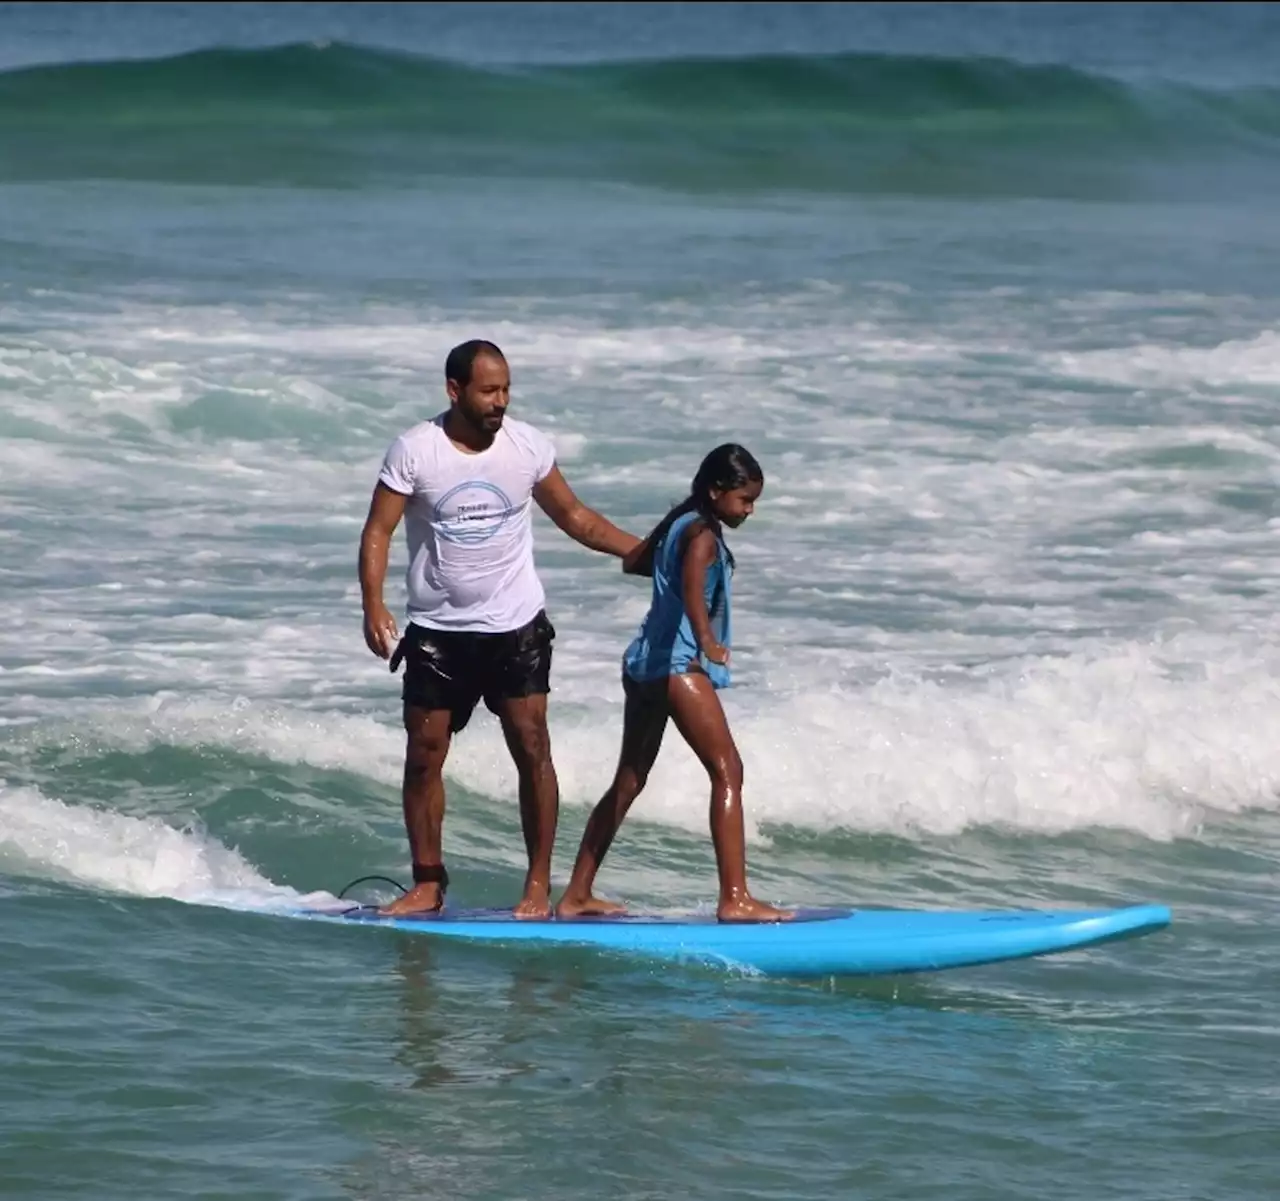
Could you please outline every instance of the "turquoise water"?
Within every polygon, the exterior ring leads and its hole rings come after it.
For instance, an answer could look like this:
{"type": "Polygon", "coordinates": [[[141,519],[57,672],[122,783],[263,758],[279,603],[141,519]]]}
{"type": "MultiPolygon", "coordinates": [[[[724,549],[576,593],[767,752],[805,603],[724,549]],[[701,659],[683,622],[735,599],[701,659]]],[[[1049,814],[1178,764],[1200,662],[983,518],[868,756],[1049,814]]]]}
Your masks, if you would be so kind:
{"type": "MultiPolygon", "coordinates": [[[[0,1193],[19,1198],[924,1198],[958,1201],[1254,1201],[1280,1192],[1275,1088],[1280,750],[1277,493],[1280,470],[1280,18],[1265,5],[41,5],[0,5],[0,950],[0,1193]],[[355,548],[380,456],[395,433],[441,406],[444,352],[471,335],[496,339],[512,360],[515,412],[547,429],[580,496],[638,532],[681,496],[703,450],[730,437],[751,447],[768,476],[758,513],[735,537],[735,689],[725,698],[746,766],[752,877],[761,896],[784,903],[926,906],[1171,904],[1169,932],[1069,956],[925,977],[797,984],[567,952],[477,950],[246,914],[379,872],[404,879],[397,685],[361,639],[355,548]]],[[[622,716],[617,661],[645,608],[646,591],[538,519],[538,557],[558,630],[551,733],[564,796],[555,877],[564,882],[587,812],[611,773],[622,716]]],[[[715,889],[700,768],[672,738],[600,879],[605,893],[660,907],[707,907],[715,889]]],[[[446,844],[458,904],[509,905],[523,876],[513,774],[493,720],[480,717],[451,756],[446,844]]],[[[388,590],[400,606],[401,545],[388,590]]]]}

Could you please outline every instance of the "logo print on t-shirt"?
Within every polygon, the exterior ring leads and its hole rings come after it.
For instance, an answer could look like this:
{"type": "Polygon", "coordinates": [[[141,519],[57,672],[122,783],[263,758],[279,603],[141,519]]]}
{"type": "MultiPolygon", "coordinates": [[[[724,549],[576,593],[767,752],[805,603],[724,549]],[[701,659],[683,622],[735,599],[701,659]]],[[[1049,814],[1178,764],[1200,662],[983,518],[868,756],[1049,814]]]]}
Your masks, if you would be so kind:
{"type": "Polygon", "coordinates": [[[466,545],[482,544],[499,532],[513,514],[513,506],[507,495],[497,485],[481,480],[471,480],[457,485],[444,494],[433,508],[433,521],[441,537],[448,541],[466,545]]]}

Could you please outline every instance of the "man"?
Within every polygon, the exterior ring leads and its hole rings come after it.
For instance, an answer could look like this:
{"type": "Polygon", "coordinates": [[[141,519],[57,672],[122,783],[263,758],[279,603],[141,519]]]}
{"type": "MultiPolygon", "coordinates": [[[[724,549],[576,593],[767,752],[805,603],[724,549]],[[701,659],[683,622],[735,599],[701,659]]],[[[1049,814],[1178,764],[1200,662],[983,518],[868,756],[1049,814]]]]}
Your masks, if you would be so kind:
{"type": "Polygon", "coordinates": [[[547,725],[547,697],[554,630],[545,613],[545,594],[534,565],[530,507],[535,501],[559,528],[586,547],[622,558],[641,543],[580,502],[559,472],[552,442],[534,427],[506,416],[510,400],[510,371],[503,352],[490,341],[472,340],[452,349],[444,366],[450,409],[398,436],[386,454],[362,534],[359,563],[366,643],[375,655],[406,663],[403,696],[407,741],[403,785],[404,816],[412,857],[414,888],[383,910],[389,916],[441,909],[449,880],[442,859],[443,771],[452,735],[464,729],[480,699],[498,717],[518,774],[520,812],[529,865],[517,917],[550,916],[550,873],[559,799],[547,725]],[[407,630],[397,646],[397,624],[382,599],[390,539],[403,516],[409,548],[407,630]]]}

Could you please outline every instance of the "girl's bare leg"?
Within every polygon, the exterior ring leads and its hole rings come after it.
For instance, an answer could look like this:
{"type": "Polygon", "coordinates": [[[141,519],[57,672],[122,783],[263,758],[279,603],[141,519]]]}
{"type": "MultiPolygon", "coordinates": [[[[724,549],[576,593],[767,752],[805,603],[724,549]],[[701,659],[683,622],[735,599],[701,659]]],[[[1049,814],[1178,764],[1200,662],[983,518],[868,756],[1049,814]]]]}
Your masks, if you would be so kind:
{"type": "Polygon", "coordinates": [[[595,877],[606,854],[631,805],[643,789],[660,749],[668,717],[666,680],[650,684],[630,685],[626,701],[621,752],[613,781],[590,815],[569,883],[555,911],[558,917],[568,917],[584,915],[597,916],[622,911],[624,905],[596,898],[592,892],[595,877]]]}
{"type": "Polygon", "coordinates": [[[755,921],[784,920],[794,915],[754,899],[747,890],[745,840],[742,798],[743,767],[718,696],[706,674],[695,671],[668,678],[668,702],[675,725],[707,770],[711,781],[710,823],[720,880],[718,916],[721,921],[755,921]]]}

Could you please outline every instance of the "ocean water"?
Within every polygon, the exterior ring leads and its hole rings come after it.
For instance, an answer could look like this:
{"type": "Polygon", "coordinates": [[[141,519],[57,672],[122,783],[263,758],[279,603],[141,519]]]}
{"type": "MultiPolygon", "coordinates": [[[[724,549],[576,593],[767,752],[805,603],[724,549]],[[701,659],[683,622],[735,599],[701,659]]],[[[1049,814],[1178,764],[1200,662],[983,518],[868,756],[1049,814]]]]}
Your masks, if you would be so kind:
{"type": "MultiPolygon", "coordinates": [[[[1280,218],[1280,13],[1270,5],[0,4],[0,1195],[22,1199],[835,1198],[971,1201],[1257,1201],[1280,1193],[1277,1087],[1280,881],[1280,218]],[[785,903],[927,907],[1170,904],[1175,924],[1157,936],[1065,956],[924,977],[794,983],[565,952],[487,951],[261,917],[244,908],[334,892],[365,872],[404,878],[398,686],[361,641],[355,547],[382,453],[397,432],[443,407],[443,354],[470,336],[492,337],[512,361],[515,412],[553,435],[567,479],[587,502],[640,533],[680,498],[704,450],[734,438],[761,458],[767,486],[756,516],[734,536],[738,686],[725,699],[746,767],[751,876],[760,896],[785,903]]],[[[555,880],[564,883],[587,812],[612,773],[622,713],[617,660],[646,606],[646,588],[537,519],[538,559],[558,632],[550,723],[563,795],[555,880]]],[[[716,890],[701,769],[673,735],[600,878],[605,893],[662,908],[709,906],[716,890]]],[[[454,746],[445,839],[457,904],[509,905],[523,876],[513,774],[493,720],[482,713],[454,746]]],[[[387,596],[400,609],[405,551],[397,544],[387,596]]]]}

